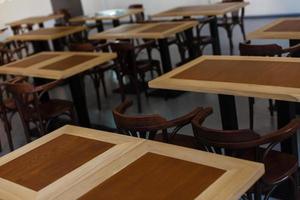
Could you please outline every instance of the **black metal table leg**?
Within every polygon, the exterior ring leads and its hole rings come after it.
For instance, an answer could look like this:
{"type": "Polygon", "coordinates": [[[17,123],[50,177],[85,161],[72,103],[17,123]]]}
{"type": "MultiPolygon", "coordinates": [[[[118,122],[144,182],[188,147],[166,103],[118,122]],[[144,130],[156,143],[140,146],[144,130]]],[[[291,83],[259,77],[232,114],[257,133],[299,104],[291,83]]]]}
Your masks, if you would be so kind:
{"type": "Polygon", "coordinates": [[[236,108],[235,101],[235,97],[230,95],[218,95],[219,101],[220,111],[222,122],[222,126],[224,130],[237,130],[238,128],[238,122],[236,108]]]}
{"type": "Polygon", "coordinates": [[[104,30],[103,21],[101,20],[96,20],[97,30],[99,32],[103,32],[104,30]]]}
{"type": "MultiPolygon", "coordinates": [[[[289,40],[289,43],[290,47],[296,45],[300,44],[300,40],[289,40]]],[[[298,52],[294,52],[292,56],[295,57],[300,57],[300,51],[298,52]]]]}
{"type": "Polygon", "coordinates": [[[80,125],[84,127],[89,127],[91,126],[88,112],[86,98],[84,86],[82,77],[80,76],[82,75],[75,75],[69,79],[69,84],[73,100],[74,105],[77,112],[78,120],[80,125]]]}
{"type": "Polygon", "coordinates": [[[63,41],[62,40],[66,39],[64,38],[60,38],[58,39],[52,40],[53,48],[54,51],[63,51],[64,50],[63,41]]]}
{"type": "Polygon", "coordinates": [[[39,23],[39,28],[44,28],[44,23],[39,23]]]}
{"type": "Polygon", "coordinates": [[[113,27],[116,27],[120,25],[120,23],[119,19],[116,19],[112,21],[113,23],[113,27]]]}
{"type": "Polygon", "coordinates": [[[170,54],[169,47],[167,39],[160,39],[158,40],[160,53],[162,64],[163,72],[166,73],[172,70],[172,67],[170,54]]]}
{"type": "Polygon", "coordinates": [[[210,30],[211,36],[213,39],[213,54],[216,55],[220,55],[222,54],[221,51],[219,35],[219,32],[217,24],[217,18],[215,15],[213,20],[211,20],[210,25],[210,30]]]}
{"type": "Polygon", "coordinates": [[[35,53],[37,53],[45,51],[50,51],[50,50],[49,46],[48,41],[32,41],[33,49],[35,53]]]}
{"type": "MultiPolygon", "coordinates": [[[[293,102],[281,101],[276,101],[277,111],[277,117],[278,129],[282,128],[283,127],[289,123],[290,121],[296,117],[296,107],[297,103],[293,102]]],[[[297,138],[297,134],[296,133],[293,137],[281,143],[281,150],[284,152],[292,154],[298,156],[297,138]]]]}
{"type": "Polygon", "coordinates": [[[186,39],[187,41],[186,42],[188,47],[189,57],[191,60],[197,57],[198,55],[199,57],[200,47],[198,47],[198,49],[196,49],[197,47],[194,45],[193,40],[193,28],[191,28],[185,31],[186,39]]]}

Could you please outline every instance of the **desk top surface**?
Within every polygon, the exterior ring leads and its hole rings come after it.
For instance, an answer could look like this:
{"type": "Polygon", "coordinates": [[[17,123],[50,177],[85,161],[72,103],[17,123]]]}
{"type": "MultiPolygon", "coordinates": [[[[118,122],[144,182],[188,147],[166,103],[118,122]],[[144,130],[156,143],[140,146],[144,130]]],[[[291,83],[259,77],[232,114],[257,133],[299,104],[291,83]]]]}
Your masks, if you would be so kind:
{"type": "Polygon", "coordinates": [[[186,148],[100,131],[72,126],[65,126],[5,156],[0,159],[0,196],[9,200],[32,199],[93,199],[99,195],[108,199],[140,199],[146,196],[150,199],[156,198],[173,199],[220,199],[224,200],[237,199],[255,183],[264,173],[264,168],[262,164],[237,159],[186,148]]]}

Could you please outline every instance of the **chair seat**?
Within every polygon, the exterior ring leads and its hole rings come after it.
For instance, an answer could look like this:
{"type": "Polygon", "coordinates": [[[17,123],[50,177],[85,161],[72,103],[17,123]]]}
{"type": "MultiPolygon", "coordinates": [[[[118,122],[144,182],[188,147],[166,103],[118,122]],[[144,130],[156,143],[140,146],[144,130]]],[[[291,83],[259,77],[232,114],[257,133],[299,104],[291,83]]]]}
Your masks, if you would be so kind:
{"type": "Polygon", "coordinates": [[[143,72],[143,73],[153,69],[153,67],[158,67],[160,66],[160,62],[157,60],[151,60],[153,61],[145,60],[138,60],[137,62],[136,60],[136,65],[139,72],[143,72]]]}
{"type": "Polygon", "coordinates": [[[16,110],[17,109],[16,106],[15,100],[12,98],[7,98],[9,99],[5,99],[4,102],[3,101],[5,107],[10,110],[16,110]]]}
{"type": "Polygon", "coordinates": [[[113,68],[114,64],[109,62],[107,63],[105,63],[97,66],[91,69],[86,72],[87,74],[94,73],[100,73],[98,72],[102,73],[108,70],[113,68]]]}
{"type": "MultiPolygon", "coordinates": [[[[288,176],[291,175],[297,171],[298,167],[298,161],[296,157],[292,155],[273,150],[268,154],[268,156],[266,159],[265,170],[265,174],[263,178],[264,182],[268,184],[273,184],[278,181],[279,181],[288,176]]],[[[242,159],[251,160],[255,161],[254,157],[255,153],[254,151],[249,151],[242,156],[241,157],[242,159]]],[[[265,150],[266,149],[260,148],[259,152],[261,156],[265,150]]]]}
{"type": "MultiPolygon", "coordinates": [[[[61,115],[66,112],[70,111],[72,109],[73,105],[73,103],[69,101],[56,99],[53,99],[39,105],[39,109],[43,120],[46,120],[57,117],[61,115]]],[[[29,110],[26,112],[31,112],[27,115],[25,116],[27,120],[36,120],[38,117],[37,112],[36,114],[32,114],[33,110],[29,110]]]]}
{"type": "MultiPolygon", "coordinates": [[[[168,142],[171,144],[172,144],[184,147],[190,148],[197,149],[197,145],[196,140],[193,136],[190,136],[181,134],[177,134],[168,142]]],[[[164,142],[164,140],[162,134],[157,134],[155,138],[155,140],[160,142],[164,142]]]]}

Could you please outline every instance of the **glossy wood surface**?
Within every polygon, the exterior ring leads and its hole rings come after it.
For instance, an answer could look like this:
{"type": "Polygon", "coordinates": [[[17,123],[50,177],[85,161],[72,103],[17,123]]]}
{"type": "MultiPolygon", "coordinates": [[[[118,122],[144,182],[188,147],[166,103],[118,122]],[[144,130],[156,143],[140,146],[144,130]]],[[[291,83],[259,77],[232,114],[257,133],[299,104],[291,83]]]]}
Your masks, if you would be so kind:
{"type": "Polygon", "coordinates": [[[78,52],[44,52],[28,57],[22,60],[18,61],[5,65],[0,68],[0,74],[7,74],[27,76],[32,77],[54,79],[60,79],[67,78],[85,71],[112,60],[116,58],[116,54],[112,53],[100,53],[78,52]]]}
{"type": "Polygon", "coordinates": [[[300,18],[282,18],[274,21],[269,24],[267,24],[264,26],[251,33],[247,34],[247,39],[300,39],[300,18]]]}
{"type": "Polygon", "coordinates": [[[30,25],[39,24],[47,21],[59,19],[65,17],[61,14],[54,14],[56,15],[40,16],[31,17],[19,20],[8,23],[7,25],[12,26],[16,26],[29,24],[30,25]]]}
{"type": "Polygon", "coordinates": [[[149,83],[150,87],[154,88],[173,89],[188,91],[213,93],[220,94],[227,94],[241,96],[246,96],[266,98],[291,101],[300,101],[300,82],[298,78],[300,75],[300,59],[296,58],[245,57],[235,56],[204,56],[193,61],[173,71],[154,80],[149,83]]]}
{"type": "Polygon", "coordinates": [[[239,10],[239,9],[244,7],[248,5],[250,3],[246,2],[236,2],[232,3],[219,3],[207,5],[202,5],[184,6],[175,8],[162,12],[152,15],[152,17],[173,17],[192,16],[208,16],[223,15],[230,12],[239,10]]]}
{"type": "Polygon", "coordinates": [[[35,149],[0,167],[0,177],[36,191],[40,190],[87,162],[114,146],[113,144],[98,141],[65,134],[60,136],[49,142],[35,149]]]}
{"type": "Polygon", "coordinates": [[[55,199],[65,191],[84,180],[88,180],[100,169],[132,149],[141,142],[133,138],[89,129],[70,126],[65,126],[1,158],[0,163],[1,172],[0,179],[0,199],[11,200],[23,200],[28,199],[33,200],[37,199],[42,200],[55,199]]]}
{"type": "Polygon", "coordinates": [[[113,29],[92,35],[88,38],[94,40],[109,39],[107,40],[122,39],[138,38],[153,39],[161,39],[169,37],[177,33],[184,31],[197,25],[197,21],[187,21],[183,22],[162,22],[156,23],[134,24],[130,24],[122,25],[113,29]]]}
{"type": "Polygon", "coordinates": [[[96,197],[100,197],[104,199],[179,199],[185,200],[194,199],[212,184],[226,172],[223,170],[203,165],[177,159],[153,153],[148,153],[143,156],[115,175],[107,180],[79,199],[82,200],[91,200],[96,197]]]}
{"type": "Polygon", "coordinates": [[[57,27],[40,29],[28,32],[28,33],[23,34],[19,35],[15,35],[8,37],[9,40],[13,40],[30,41],[43,41],[52,40],[60,38],[80,32],[81,32],[87,29],[86,28],[85,26],[71,26],[67,27],[57,27]]]}

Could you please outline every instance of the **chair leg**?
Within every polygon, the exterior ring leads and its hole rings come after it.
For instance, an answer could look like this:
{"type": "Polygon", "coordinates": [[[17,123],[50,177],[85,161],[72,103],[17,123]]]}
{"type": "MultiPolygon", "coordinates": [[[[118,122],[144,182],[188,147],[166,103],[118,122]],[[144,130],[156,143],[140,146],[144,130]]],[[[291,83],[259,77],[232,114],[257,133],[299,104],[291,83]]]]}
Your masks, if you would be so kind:
{"type": "Polygon", "coordinates": [[[255,102],[254,98],[250,97],[248,98],[249,106],[249,126],[252,131],[254,127],[254,104],[255,102]]]}
{"type": "Polygon", "coordinates": [[[100,76],[100,78],[102,85],[104,94],[107,99],[108,95],[105,81],[104,73],[103,72],[100,76]]]}
{"type": "Polygon", "coordinates": [[[141,101],[140,92],[139,85],[137,77],[132,77],[132,82],[134,85],[136,92],[137,98],[138,112],[141,113],[142,111],[141,101]]]}
{"type": "Polygon", "coordinates": [[[121,101],[124,102],[125,100],[125,93],[124,89],[123,78],[119,72],[117,71],[116,70],[117,78],[119,83],[119,87],[121,96],[121,101]]]}
{"type": "Polygon", "coordinates": [[[233,55],[233,47],[234,49],[232,35],[233,31],[231,27],[229,26],[227,26],[225,27],[229,41],[230,49],[230,55],[233,55]]]}
{"type": "Polygon", "coordinates": [[[10,150],[13,151],[14,149],[13,141],[12,140],[11,129],[11,125],[8,120],[6,114],[7,113],[3,113],[3,117],[1,117],[4,125],[4,127],[6,134],[10,150]]]}
{"type": "Polygon", "coordinates": [[[270,114],[273,118],[274,114],[274,107],[273,100],[269,99],[269,106],[270,114]]]}
{"type": "Polygon", "coordinates": [[[97,103],[99,111],[101,110],[101,101],[99,89],[100,89],[100,83],[99,78],[97,74],[93,74],[95,75],[90,75],[91,78],[93,82],[94,88],[96,93],[97,103]]]}
{"type": "Polygon", "coordinates": [[[239,23],[243,37],[244,41],[246,41],[246,35],[245,30],[244,23],[241,23],[240,25],[239,23]]]}

